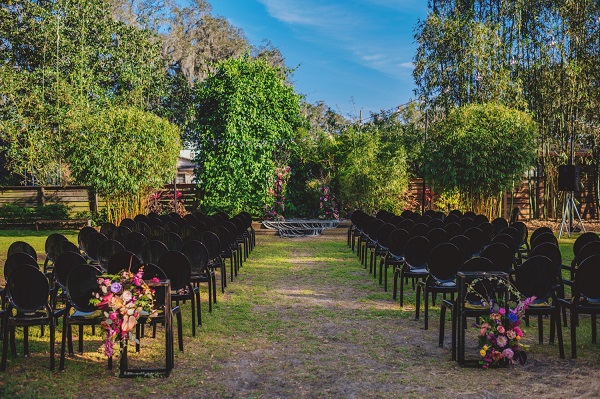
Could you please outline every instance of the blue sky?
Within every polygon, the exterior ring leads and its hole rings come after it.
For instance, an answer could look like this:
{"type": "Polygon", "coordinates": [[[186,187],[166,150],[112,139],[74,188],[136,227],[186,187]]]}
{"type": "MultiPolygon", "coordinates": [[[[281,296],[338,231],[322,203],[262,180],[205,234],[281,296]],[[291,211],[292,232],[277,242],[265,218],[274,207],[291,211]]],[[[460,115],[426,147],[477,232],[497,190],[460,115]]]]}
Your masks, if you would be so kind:
{"type": "Polygon", "coordinates": [[[323,101],[334,110],[347,117],[357,117],[362,109],[364,119],[371,112],[391,109],[412,99],[414,86],[412,75],[412,63],[416,47],[413,36],[417,22],[426,16],[426,0],[210,0],[214,15],[224,16],[234,25],[242,29],[252,44],[261,45],[267,39],[282,52],[288,67],[295,68],[293,82],[297,92],[306,96],[308,103],[323,101]]]}

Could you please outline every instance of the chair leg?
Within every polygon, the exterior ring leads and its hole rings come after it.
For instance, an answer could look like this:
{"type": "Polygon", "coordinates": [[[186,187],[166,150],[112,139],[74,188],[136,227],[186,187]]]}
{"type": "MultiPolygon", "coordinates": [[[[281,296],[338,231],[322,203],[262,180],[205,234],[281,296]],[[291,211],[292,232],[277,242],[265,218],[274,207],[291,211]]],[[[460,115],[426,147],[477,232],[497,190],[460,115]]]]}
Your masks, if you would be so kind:
{"type": "Polygon", "coordinates": [[[4,320],[3,331],[3,336],[4,338],[2,346],[2,358],[0,364],[0,371],[4,372],[6,369],[8,351],[9,331],[8,320],[7,316],[4,320]]]}
{"type": "Polygon", "coordinates": [[[53,370],[55,369],[55,330],[56,326],[55,326],[53,317],[51,317],[50,320],[49,324],[50,334],[50,369],[53,370]]]}
{"type": "Polygon", "coordinates": [[[178,325],[178,344],[180,352],[183,352],[184,350],[183,345],[183,341],[182,322],[182,317],[180,312],[176,314],[176,317],[178,325]]]}
{"type": "Polygon", "coordinates": [[[542,344],[543,344],[543,319],[542,315],[538,315],[538,333],[539,343],[542,344]]]}
{"type": "Polygon", "coordinates": [[[559,355],[561,359],[565,359],[564,347],[562,329],[561,322],[560,317],[561,319],[561,314],[560,309],[557,309],[556,313],[555,322],[557,338],[559,346],[559,355]]]}
{"type": "Polygon", "coordinates": [[[440,311],[440,316],[439,335],[438,347],[443,347],[444,336],[445,330],[445,324],[446,306],[442,303],[440,311]]]}
{"type": "MultiPolygon", "coordinates": [[[[419,320],[420,314],[420,300],[421,294],[420,296],[421,291],[421,287],[419,284],[416,288],[416,296],[415,315],[415,320],[419,320]]],[[[427,298],[424,299],[427,300],[427,298]]]]}
{"type": "Polygon", "coordinates": [[[397,268],[394,268],[393,287],[393,300],[396,300],[397,298],[397,293],[398,277],[399,277],[398,273],[397,268]]]}
{"type": "Polygon", "coordinates": [[[595,344],[597,343],[597,333],[596,318],[596,314],[592,314],[591,317],[591,327],[592,343],[595,344]]]}
{"type": "Polygon", "coordinates": [[[574,360],[578,357],[576,352],[577,348],[576,343],[576,334],[577,318],[577,314],[572,311],[574,310],[572,310],[570,323],[571,325],[571,356],[574,360]]]}

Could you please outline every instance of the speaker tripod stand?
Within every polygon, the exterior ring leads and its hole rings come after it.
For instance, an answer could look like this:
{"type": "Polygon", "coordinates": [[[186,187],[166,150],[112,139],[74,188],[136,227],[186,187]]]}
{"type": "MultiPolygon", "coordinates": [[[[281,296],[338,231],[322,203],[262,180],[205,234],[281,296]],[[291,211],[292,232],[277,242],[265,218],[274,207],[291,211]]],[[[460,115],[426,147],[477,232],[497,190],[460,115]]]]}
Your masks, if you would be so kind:
{"type": "Polygon", "coordinates": [[[576,215],[578,223],[581,227],[581,231],[586,232],[581,218],[576,206],[572,190],[566,196],[563,208],[562,219],[559,235],[559,239],[562,236],[563,230],[567,232],[567,236],[570,237],[572,233],[578,225],[573,226],[574,215],[576,215]]]}

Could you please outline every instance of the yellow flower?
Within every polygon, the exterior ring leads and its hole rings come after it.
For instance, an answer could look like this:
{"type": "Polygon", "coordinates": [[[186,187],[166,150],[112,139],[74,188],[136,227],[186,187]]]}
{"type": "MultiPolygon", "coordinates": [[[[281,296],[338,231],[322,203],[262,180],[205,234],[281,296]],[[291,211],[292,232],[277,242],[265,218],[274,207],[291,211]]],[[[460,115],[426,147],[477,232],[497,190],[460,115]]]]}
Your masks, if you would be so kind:
{"type": "Polygon", "coordinates": [[[487,351],[489,348],[487,345],[484,345],[483,348],[483,350],[487,351]]]}
{"type": "Polygon", "coordinates": [[[483,357],[485,357],[487,353],[485,349],[481,349],[480,351],[480,355],[483,357]]]}

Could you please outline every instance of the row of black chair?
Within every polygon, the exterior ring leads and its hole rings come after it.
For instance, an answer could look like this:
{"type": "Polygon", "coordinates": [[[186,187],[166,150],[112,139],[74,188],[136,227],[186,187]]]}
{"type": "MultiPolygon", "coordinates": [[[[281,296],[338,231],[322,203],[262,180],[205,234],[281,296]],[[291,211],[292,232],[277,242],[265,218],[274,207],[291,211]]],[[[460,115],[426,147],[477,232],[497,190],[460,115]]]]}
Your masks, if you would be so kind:
{"type": "MultiPolygon", "coordinates": [[[[127,268],[134,270],[143,264],[145,278],[157,277],[171,280],[171,298],[175,303],[173,314],[178,318],[179,350],[183,350],[180,301],[190,300],[192,309],[192,334],[195,335],[195,316],[201,323],[199,283],[208,283],[209,311],[216,300],[215,270],[220,270],[223,290],[226,282],[223,258],[231,257],[232,279],[255,245],[255,237],[250,216],[245,212],[233,218],[220,214],[202,218],[202,213],[182,217],[176,214],[164,215],[138,215],[135,219],[124,220],[118,227],[110,224],[103,225],[100,232],[86,227],[79,232],[78,245],[71,243],[61,234],[53,234],[48,237],[45,244],[46,257],[42,273],[37,262],[37,252],[26,242],[15,242],[9,249],[4,271],[7,284],[2,296],[5,305],[2,309],[3,355],[0,369],[5,370],[7,354],[5,348],[9,342],[15,355],[14,326],[25,325],[24,342],[27,355],[28,326],[38,324],[50,326],[52,349],[57,321],[62,315],[63,323],[63,343],[60,368],[64,367],[65,340],[72,355],[71,325],[78,325],[80,329],[79,351],[83,351],[83,325],[97,325],[102,319],[101,314],[89,306],[90,290],[98,288],[96,277],[101,273],[114,273],[127,268]],[[160,240],[147,238],[139,231],[133,231],[131,221],[142,228],[150,222],[158,230],[159,224],[167,225],[172,230],[163,232],[160,240]],[[24,286],[26,280],[40,283],[39,298],[24,294],[34,288],[24,286]],[[211,230],[199,231],[196,227],[200,218],[212,224],[211,230]],[[179,232],[186,231],[185,241],[173,227],[173,223],[180,227],[179,232]],[[45,285],[41,283],[40,274],[44,277],[45,285]],[[59,309],[59,303],[64,303],[65,307],[59,309]],[[207,242],[198,241],[204,238],[207,242]]],[[[164,315],[150,320],[154,327],[164,319],[164,315]]],[[[51,368],[54,368],[54,349],[51,353],[51,368]]]]}

